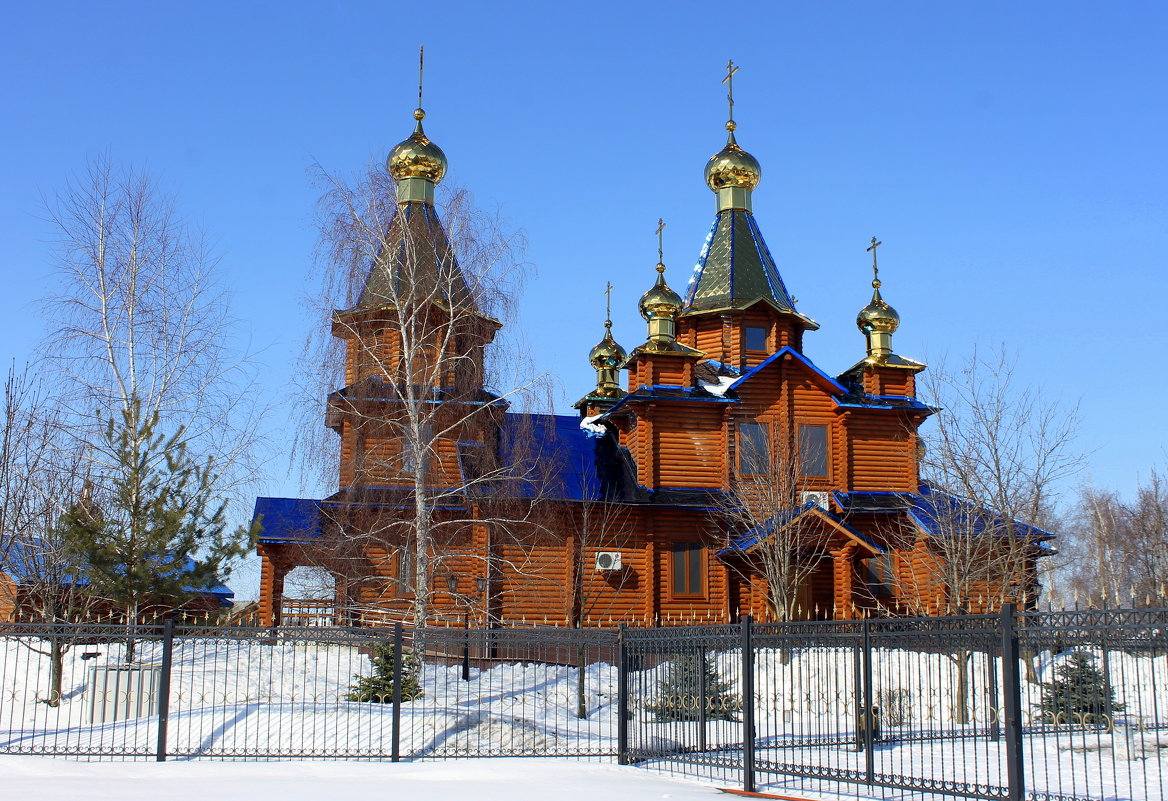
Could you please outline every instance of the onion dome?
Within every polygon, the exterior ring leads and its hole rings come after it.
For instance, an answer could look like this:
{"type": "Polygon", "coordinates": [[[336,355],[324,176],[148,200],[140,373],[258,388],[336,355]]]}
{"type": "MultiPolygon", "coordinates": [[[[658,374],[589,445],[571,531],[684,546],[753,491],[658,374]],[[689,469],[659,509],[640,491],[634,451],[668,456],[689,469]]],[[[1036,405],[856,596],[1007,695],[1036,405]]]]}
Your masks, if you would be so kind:
{"type": "Polygon", "coordinates": [[[611,320],[606,320],[605,324],[606,330],[603,338],[589,353],[589,361],[593,368],[599,370],[611,368],[619,368],[627,359],[627,352],[613,339],[611,331],[612,324],[611,320]]]}
{"type": "Polygon", "coordinates": [[[665,268],[662,262],[657,264],[658,277],[655,285],[642,296],[639,303],[639,309],[643,318],[649,321],[659,318],[675,318],[682,308],[682,298],[666,284],[664,277],[665,268]]]}
{"type": "Polygon", "coordinates": [[[436,184],[442,180],[447,169],[447,160],[443,151],[425,135],[422,124],[426,113],[419,107],[413,114],[417,121],[416,128],[411,136],[397,145],[391,150],[387,159],[387,167],[394,180],[401,181],[412,178],[420,178],[436,184]]]}
{"type": "Polygon", "coordinates": [[[878,279],[871,282],[874,289],[873,296],[869,304],[860,311],[857,317],[857,325],[861,332],[868,333],[870,332],[892,334],[898,329],[900,322],[899,314],[882,297],[879,290],[881,283],[878,279]]]}
{"type": "Polygon", "coordinates": [[[756,189],[761,177],[761,167],[758,160],[739,146],[734,138],[735,123],[731,121],[726,124],[729,134],[726,146],[710,158],[705,167],[705,180],[710,189],[716,191],[727,188],[738,188],[750,190],[756,189]]]}

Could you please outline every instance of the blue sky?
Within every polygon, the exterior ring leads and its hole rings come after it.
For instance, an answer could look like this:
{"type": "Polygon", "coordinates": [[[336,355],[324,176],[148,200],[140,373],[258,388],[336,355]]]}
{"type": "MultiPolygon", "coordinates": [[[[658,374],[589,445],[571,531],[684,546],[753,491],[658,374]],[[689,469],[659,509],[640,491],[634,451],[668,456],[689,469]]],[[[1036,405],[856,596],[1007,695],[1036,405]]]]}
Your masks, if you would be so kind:
{"type": "MultiPolygon", "coordinates": [[[[0,40],[0,264],[0,358],[24,360],[43,330],[34,300],[48,292],[50,247],[40,203],[98,153],[148,169],[178,195],[182,212],[209,232],[246,335],[261,349],[267,393],[282,400],[310,319],[301,302],[313,283],[316,197],[311,166],[348,174],[379,158],[411,131],[418,44],[427,45],[426,130],[451,160],[448,180],[472,190],[478,203],[525,232],[534,269],[517,319],[539,367],[562,381],[561,411],[594,383],[585,355],[602,333],[605,281],[614,282],[615,335],[629,349],[645,339],[635,300],[654,280],[657,217],[666,219],[665,254],[672,286],[683,287],[715,212],[701,169],[724,140],[724,64],[734,58],[739,142],[764,165],[754,212],[800,309],[823,326],[806,340],[806,352],[825,372],[838,373],[864,354],[853,320],[870,295],[867,241],[879,235],[885,296],[903,316],[896,351],[929,361],[1003,343],[1017,354],[1018,377],[1081,408],[1092,479],[1127,493],[1152,465],[1168,463],[1162,398],[1168,397],[1168,372],[1163,367],[1168,209],[1165,154],[1168,10],[1156,3],[588,3],[85,3],[11,4],[0,40]]],[[[265,492],[298,493],[278,446],[265,492]]],[[[288,426],[278,412],[271,425],[278,436],[288,426]]]]}

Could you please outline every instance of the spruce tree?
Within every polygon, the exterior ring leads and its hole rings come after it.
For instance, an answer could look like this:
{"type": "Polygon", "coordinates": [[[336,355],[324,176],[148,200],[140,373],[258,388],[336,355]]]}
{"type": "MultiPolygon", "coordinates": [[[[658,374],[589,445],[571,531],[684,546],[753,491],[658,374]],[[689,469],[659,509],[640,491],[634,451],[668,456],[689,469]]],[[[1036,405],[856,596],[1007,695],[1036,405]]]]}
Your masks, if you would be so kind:
{"type": "MultiPolygon", "coordinates": [[[[144,415],[140,402],[135,398],[120,414],[108,419],[95,448],[96,484],[92,503],[74,506],[63,515],[60,534],[80,568],[83,590],[121,610],[129,627],[148,611],[178,606],[194,595],[219,583],[231,561],[248,552],[252,546],[252,532],[244,526],[230,531],[225,520],[226,507],[215,491],[216,474],[212,460],[200,464],[188,455],[182,428],[168,436],[161,432],[159,414],[144,415]]],[[[128,639],[127,661],[133,661],[133,638],[128,639]]]]}
{"type": "MultiPolygon", "coordinates": [[[[390,642],[384,642],[373,646],[371,650],[372,673],[368,676],[354,675],[355,681],[345,699],[351,701],[379,703],[393,703],[393,676],[396,657],[394,645],[390,642]]],[[[424,693],[420,681],[420,663],[413,651],[403,650],[401,681],[401,697],[403,701],[413,701],[423,697],[424,693]]]]}
{"type": "Polygon", "coordinates": [[[1054,670],[1055,677],[1049,684],[1045,682],[1041,702],[1037,705],[1044,723],[1092,723],[1105,722],[1105,715],[1123,711],[1123,705],[1114,700],[1114,690],[1106,684],[1103,674],[1095,665],[1095,659],[1092,655],[1075,651],[1066,662],[1054,670]]]}
{"type": "Polygon", "coordinates": [[[718,673],[713,661],[703,652],[681,654],[671,661],[667,671],[659,682],[657,696],[645,709],[662,722],[699,720],[701,715],[702,677],[704,673],[705,716],[707,720],[734,720],[734,713],[739,707],[738,697],[733,693],[728,683],[718,673]]]}

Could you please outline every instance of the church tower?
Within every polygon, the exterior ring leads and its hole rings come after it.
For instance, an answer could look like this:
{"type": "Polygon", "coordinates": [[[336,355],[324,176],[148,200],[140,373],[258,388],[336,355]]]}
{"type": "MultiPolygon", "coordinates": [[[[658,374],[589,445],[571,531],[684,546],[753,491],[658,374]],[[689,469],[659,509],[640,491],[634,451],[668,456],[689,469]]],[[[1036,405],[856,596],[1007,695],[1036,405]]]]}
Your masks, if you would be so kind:
{"type": "Polygon", "coordinates": [[[761,167],[756,158],[739,146],[735,136],[737,126],[733,119],[732,81],[737,69],[731,60],[726,67],[730,115],[726,125],[728,136],[725,147],[709,159],[705,168],[705,181],[716,197],[716,216],[684,295],[683,307],[677,321],[677,339],[734,369],[751,368],[785,346],[801,352],[803,331],[818,329],[817,323],[796,311],[795,302],[786,287],[752,212],[752,194],[761,180],[761,167]]]}
{"type": "MultiPolygon", "coordinates": [[[[439,411],[444,405],[453,408],[483,401],[484,351],[502,325],[479,309],[484,288],[467,279],[435,207],[435,189],[447,172],[447,156],[425,133],[420,80],[414,132],[390,151],[385,165],[394,182],[395,195],[383,221],[376,214],[355,224],[354,259],[369,251],[372,262],[354,306],[333,313],[332,334],[345,342],[346,364],[345,387],[330,395],[327,422],[342,438],[341,488],[361,489],[370,486],[408,486],[424,471],[437,481],[455,480],[459,467],[455,453],[455,442],[483,442],[486,431],[470,431],[439,411]],[[439,441],[435,431],[450,431],[450,442],[439,441]]],[[[379,209],[379,199],[368,204],[379,209]]]]}

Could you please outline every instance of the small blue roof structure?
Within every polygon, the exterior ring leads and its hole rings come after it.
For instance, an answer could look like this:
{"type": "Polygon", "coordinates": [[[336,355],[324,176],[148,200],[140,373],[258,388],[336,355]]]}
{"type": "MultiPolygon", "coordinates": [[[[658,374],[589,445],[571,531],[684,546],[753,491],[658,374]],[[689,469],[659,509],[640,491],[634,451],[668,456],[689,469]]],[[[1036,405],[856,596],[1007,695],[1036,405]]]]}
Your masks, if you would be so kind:
{"type": "Polygon", "coordinates": [[[257,497],[252,520],[259,519],[262,527],[260,539],[265,542],[299,542],[310,541],[319,537],[321,532],[320,501],[314,499],[257,497]]]}
{"type": "MultiPolygon", "coordinates": [[[[26,585],[33,582],[38,573],[36,549],[36,543],[15,541],[10,544],[0,569],[18,585],[26,585]]],[[[216,597],[224,607],[233,605],[234,591],[224,584],[216,584],[206,588],[199,588],[184,586],[183,590],[193,594],[216,597]]],[[[81,588],[88,585],[88,579],[82,576],[65,576],[61,582],[62,586],[81,588]]],[[[194,568],[194,561],[188,558],[185,572],[192,572],[194,568]]]]}
{"type": "Polygon", "coordinates": [[[803,354],[789,346],[786,346],[748,370],[737,380],[729,386],[729,390],[733,391],[738,389],[741,385],[749,381],[776,361],[789,357],[793,357],[802,364],[811,370],[821,381],[825,389],[835,394],[844,395],[847,389],[835,379],[824,372],[803,354]]]}
{"type": "Polygon", "coordinates": [[[728,546],[720,550],[717,555],[721,556],[736,553],[747,553],[780,530],[790,525],[803,516],[811,514],[825,520],[843,533],[858,541],[875,553],[880,553],[884,550],[855,529],[844,522],[840,517],[829,510],[825,510],[813,501],[808,501],[802,505],[785,510],[742,534],[728,546]]]}

